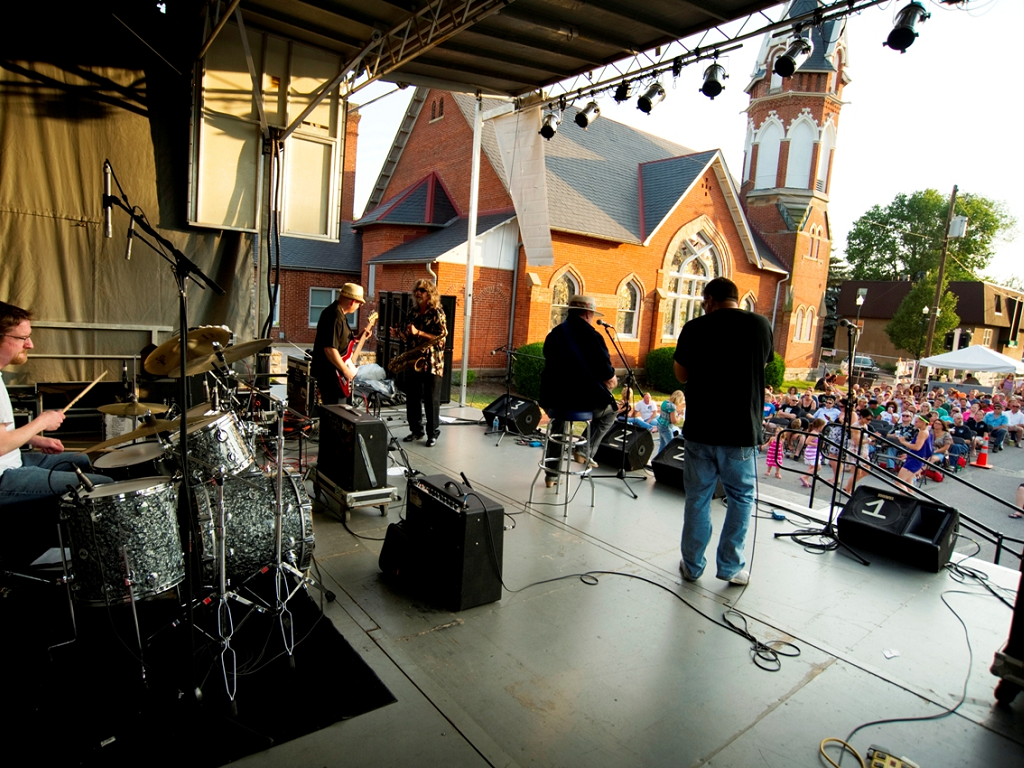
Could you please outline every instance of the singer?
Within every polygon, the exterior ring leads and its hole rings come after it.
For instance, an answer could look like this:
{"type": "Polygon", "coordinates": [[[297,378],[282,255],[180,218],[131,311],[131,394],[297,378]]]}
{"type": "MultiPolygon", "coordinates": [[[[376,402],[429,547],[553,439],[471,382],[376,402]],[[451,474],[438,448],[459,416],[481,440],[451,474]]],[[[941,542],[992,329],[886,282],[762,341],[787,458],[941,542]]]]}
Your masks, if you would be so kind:
{"type": "MultiPolygon", "coordinates": [[[[592,455],[615,422],[616,404],[612,393],[618,382],[604,338],[593,326],[603,314],[597,311],[595,300],[590,296],[574,295],[569,298],[567,319],[549,332],[544,343],[545,367],[541,375],[540,405],[549,413],[580,411],[593,412],[593,417],[584,436],[590,443],[592,455]]],[[[558,445],[551,444],[548,451],[548,459],[558,456],[558,445]]],[[[563,425],[557,418],[552,426],[553,431],[562,431],[563,425]]],[[[549,487],[554,484],[554,475],[549,475],[546,482],[549,487]]],[[[582,454],[577,454],[576,461],[585,460],[582,454]]]]}
{"type": "MultiPolygon", "coordinates": [[[[0,507],[18,503],[63,495],[67,490],[67,486],[77,487],[81,482],[73,469],[87,470],[91,467],[88,457],[80,453],[65,454],[62,442],[56,438],[46,437],[40,433],[58,429],[66,416],[59,410],[45,411],[22,427],[15,428],[13,409],[6,387],[0,374],[0,507]],[[36,450],[25,453],[20,450],[25,445],[36,450]]],[[[0,301],[0,369],[10,365],[24,365],[33,346],[31,339],[31,312],[0,301]]],[[[111,482],[110,478],[99,475],[86,475],[94,484],[111,482]]]]}

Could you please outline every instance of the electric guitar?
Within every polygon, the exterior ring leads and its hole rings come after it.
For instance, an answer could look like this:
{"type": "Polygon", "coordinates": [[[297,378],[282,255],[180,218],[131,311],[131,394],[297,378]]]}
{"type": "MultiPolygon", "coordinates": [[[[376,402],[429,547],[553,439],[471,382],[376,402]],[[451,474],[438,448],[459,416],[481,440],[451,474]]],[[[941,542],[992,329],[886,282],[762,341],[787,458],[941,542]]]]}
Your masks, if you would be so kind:
{"type": "MultiPolygon", "coordinates": [[[[373,310],[368,317],[366,327],[362,333],[357,338],[353,338],[349,343],[345,352],[342,356],[342,361],[347,362],[353,358],[357,358],[365,342],[370,336],[370,331],[376,322],[378,317],[378,312],[373,310]]],[[[351,396],[351,381],[338,369],[337,374],[340,386],[345,397],[351,396]]]]}

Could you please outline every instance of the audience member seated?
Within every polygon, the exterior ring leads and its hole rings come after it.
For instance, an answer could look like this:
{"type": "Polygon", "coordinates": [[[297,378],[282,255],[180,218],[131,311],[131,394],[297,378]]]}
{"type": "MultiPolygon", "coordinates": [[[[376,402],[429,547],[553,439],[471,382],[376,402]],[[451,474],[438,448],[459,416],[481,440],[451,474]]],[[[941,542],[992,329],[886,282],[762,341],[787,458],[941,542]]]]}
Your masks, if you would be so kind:
{"type": "Polygon", "coordinates": [[[991,412],[985,414],[983,421],[987,427],[990,440],[990,450],[993,452],[998,452],[1002,450],[1002,443],[1007,433],[1008,419],[1004,413],[1001,403],[995,403],[991,412]]]}
{"type": "Polygon", "coordinates": [[[1009,412],[1004,414],[1008,422],[1007,429],[1008,435],[1013,441],[1017,448],[1022,448],[1022,438],[1024,438],[1024,411],[1019,400],[1015,399],[1010,401],[1010,408],[1009,412]]]}

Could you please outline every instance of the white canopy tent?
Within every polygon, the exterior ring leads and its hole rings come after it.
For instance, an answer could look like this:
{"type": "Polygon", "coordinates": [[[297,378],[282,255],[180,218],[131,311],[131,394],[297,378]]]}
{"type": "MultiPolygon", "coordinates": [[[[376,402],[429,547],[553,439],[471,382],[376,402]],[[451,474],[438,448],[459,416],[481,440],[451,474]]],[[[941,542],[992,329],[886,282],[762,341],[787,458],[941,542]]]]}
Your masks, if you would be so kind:
{"type": "Polygon", "coordinates": [[[1007,356],[981,345],[974,345],[954,351],[922,359],[921,365],[933,368],[940,368],[979,372],[990,372],[1024,374],[1024,363],[1007,356]]]}

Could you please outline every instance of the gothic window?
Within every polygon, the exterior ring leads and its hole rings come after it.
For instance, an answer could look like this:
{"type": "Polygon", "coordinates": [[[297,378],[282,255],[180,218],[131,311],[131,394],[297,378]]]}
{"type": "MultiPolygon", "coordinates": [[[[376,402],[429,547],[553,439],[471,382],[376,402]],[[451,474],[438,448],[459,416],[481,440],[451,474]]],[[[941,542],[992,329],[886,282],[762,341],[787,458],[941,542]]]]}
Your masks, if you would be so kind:
{"type": "MultiPolygon", "coordinates": [[[[770,82],[770,92],[780,91],[782,89],[783,79],[780,75],[776,74],[774,70],[775,57],[773,57],[770,64],[771,75],[770,82]]],[[[782,51],[780,49],[780,56],[782,51]]]]}
{"type": "Polygon", "coordinates": [[[444,97],[439,98],[438,118],[443,118],[444,114],[444,97]]]}
{"type": "Polygon", "coordinates": [[[759,189],[768,189],[776,187],[779,153],[782,136],[782,130],[778,122],[772,122],[762,127],[759,142],[759,147],[755,175],[755,181],[754,188],[759,189]]]}
{"type": "Polygon", "coordinates": [[[676,337],[685,323],[702,313],[703,292],[705,284],[716,277],[721,276],[721,261],[716,248],[702,231],[684,240],[673,256],[667,279],[667,299],[663,322],[662,336],[668,338],[676,337]]]}
{"type": "Polygon", "coordinates": [[[570,274],[565,273],[553,285],[549,328],[553,328],[565,320],[567,316],[569,298],[573,295],[579,293],[578,284],[570,274]]]}
{"type": "Polygon", "coordinates": [[[786,181],[785,186],[789,188],[808,189],[811,178],[811,166],[813,149],[816,138],[816,131],[806,120],[798,120],[790,131],[786,181]]]}
{"type": "Polygon", "coordinates": [[[802,341],[802,336],[804,321],[804,311],[802,307],[796,311],[792,325],[794,330],[793,341],[802,341]]]}
{"type": "Polygon", "coordinates": [[[812,341],[814,330],[815,313],[813,308],[809,308],[804,319],[804,325],[802,335],[803,340],[808,342],[812,341]]]}
{"type": "Polygon", "coordinates": [[[754,298],[749,295],[745,297],[742,303],[742,309],[751,313],[756,312],[756,306],[754,298]]]}
{"type": "Polygon", "coordinates": [[[638,317],[640,301],[640,290],[635,282],[629,281],[621,287],[618,293],[618,309],[615,324],[616,330],[620,336],[633,337],[638,336],[638,317]]]}
{"type": "Polygon", "coordinates": [[[745,141],[745,150],[743,172],[743,181],[750,181],[751,174],[752,152],[754,135],[752,124],[748,123],[745,141]]]}
{"type": "Polygon", "coordinates": [[[826,192],[827,188],[830,158],[836,142],[836,135],[834,126],[829,121],[823,130],[820,145],[815,189],[820,192],[826,192]]]}

